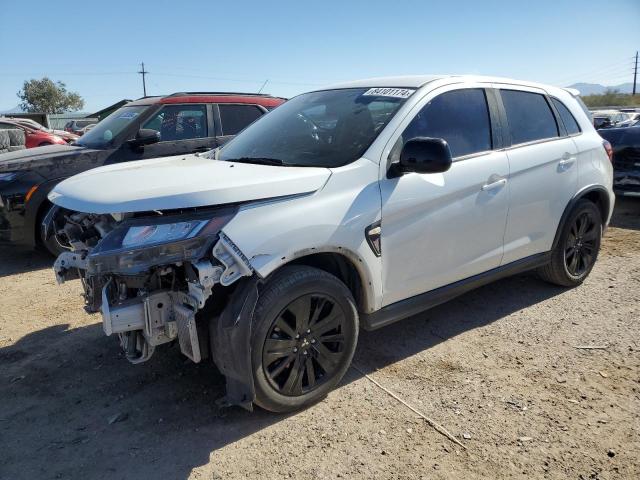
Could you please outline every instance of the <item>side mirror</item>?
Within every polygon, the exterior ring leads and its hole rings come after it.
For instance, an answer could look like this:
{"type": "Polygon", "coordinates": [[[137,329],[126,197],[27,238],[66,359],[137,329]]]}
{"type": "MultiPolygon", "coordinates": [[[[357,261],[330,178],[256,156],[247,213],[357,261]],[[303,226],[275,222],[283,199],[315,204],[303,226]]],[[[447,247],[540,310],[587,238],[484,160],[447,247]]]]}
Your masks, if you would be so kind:
{"type": "Polygon", "coordinates": [[[156,143],[160,141],[160,132],[152,129],[140,129],[137,133],[134,139],[129,141],[129,145],[133,148],[139,148],[151,144],[156,143]]]}
{"type": "Polygon", "coordinates": [[[400,174],[411,172],[422,173],[439,173],[446,172],[452,166],[452,156],[447,142],[443,139],[438,138],[418,137],[410,140],[405,143],[400,154],[400,159],[397,169],[400,174]]]}

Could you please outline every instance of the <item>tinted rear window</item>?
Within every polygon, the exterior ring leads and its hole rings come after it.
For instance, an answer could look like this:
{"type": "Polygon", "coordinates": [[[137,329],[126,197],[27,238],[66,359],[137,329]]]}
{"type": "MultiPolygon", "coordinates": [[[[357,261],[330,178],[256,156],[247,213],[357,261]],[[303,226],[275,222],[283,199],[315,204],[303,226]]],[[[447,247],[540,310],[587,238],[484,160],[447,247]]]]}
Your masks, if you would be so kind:
{"type": "Polygon", "coordinates": [[[553,113],[544,96],[540,94],[528,92],[512,90],[500,90],[506,113],[513,145],[539,140],[551,138],[559,136],[558,129],[553,113]]]}
{"type": "Polygon", "coordinates": [[[253,105],[244,105],[220,104],[219,106],[223,135],[235,135],[245,128],[262,115],[263,112],[257,107],[253,105]]]}
{"type": "Polygon", "coordinates": [[[569,135],[577,134],[581,132],[580,128],[577,122],[567,107],[559,100],[555,98],[551,98],[569,135]]]}

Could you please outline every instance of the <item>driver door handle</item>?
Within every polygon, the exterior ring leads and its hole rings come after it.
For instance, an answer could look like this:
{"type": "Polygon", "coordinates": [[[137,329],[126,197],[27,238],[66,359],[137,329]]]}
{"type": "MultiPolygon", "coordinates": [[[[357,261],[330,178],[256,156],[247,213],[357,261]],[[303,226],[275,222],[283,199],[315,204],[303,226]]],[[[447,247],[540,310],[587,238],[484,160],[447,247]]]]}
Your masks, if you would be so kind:
{"type": "Polygon", "coordinates": [[[481,188],[482,191],[487,191],[502,187],[503,186],[507,183],[507,179],[506,178],[502,178],[496,181],[483,185],[481,188]]]}

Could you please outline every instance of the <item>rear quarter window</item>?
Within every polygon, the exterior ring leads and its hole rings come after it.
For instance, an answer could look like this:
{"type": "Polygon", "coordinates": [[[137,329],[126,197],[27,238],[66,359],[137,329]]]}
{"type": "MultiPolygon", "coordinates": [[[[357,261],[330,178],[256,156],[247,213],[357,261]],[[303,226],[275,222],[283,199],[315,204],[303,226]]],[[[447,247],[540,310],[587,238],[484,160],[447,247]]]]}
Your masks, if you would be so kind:
{"type": "Polygon", "coordinates": [[[573,135],[582,132],[577,122],[569,110],[560,100],[556,98],[552,98],[552,101],[563,123],[568,135],[573,135]]]}
{"type": "Polygon", "coordinates": [[[512,145],[516,145],[530,142],[558,137],[559,133],[554,115],[544,95],[536,93],[514,90],[500,90],[508,122],[512,145]]]}

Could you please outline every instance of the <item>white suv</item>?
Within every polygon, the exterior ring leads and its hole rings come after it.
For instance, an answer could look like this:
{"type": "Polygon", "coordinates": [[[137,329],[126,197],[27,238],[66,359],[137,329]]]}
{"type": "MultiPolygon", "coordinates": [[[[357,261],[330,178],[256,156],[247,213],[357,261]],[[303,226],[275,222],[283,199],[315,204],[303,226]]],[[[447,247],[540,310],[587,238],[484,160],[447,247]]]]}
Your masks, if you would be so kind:
{"type": "Polygon", "coordinates": [[[80,271],[88,312],[101,311],[106,335],[117,334],[128,359],[135,363],[147,360],[158,345],[177,340],[183,353],[196,362],[210,356],[227,380],[226,402],[251,409],[254,403],[271,411],[291,411],[319,400],[337,384],[350,365],[360,328],[371,330],[406,318],[480,285],[524,270],[537,269],[543,279],[568,287],[579,285],[592,270],[614,202],[608,145],[598,136],[576,91],[505,79],[461,76],[413,76],[357,81],[299,95],[253,123],[223,148],[204,155],[186,155],[101,167],[63,181],[48,197],[55,203],[55,237],[68,250],[57,259],[54,269],[59,282],[80,271]]]}

